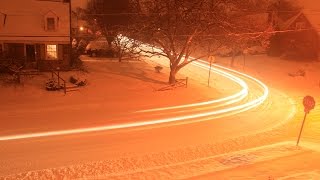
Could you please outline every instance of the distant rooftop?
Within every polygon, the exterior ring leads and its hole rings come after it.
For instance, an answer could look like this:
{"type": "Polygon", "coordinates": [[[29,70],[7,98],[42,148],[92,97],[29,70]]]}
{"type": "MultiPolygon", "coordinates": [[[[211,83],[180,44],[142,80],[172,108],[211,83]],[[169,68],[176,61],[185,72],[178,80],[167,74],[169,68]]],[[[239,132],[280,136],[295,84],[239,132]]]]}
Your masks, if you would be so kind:
{"type": "Polygon", "coordinates": [[[312,25],[318,32],[319,34],[320,28],[320,1],[318,0],[298,0],[299,4],[303,7],[303,11],[304,15],[308,18],[309,21],[312,25]]]}

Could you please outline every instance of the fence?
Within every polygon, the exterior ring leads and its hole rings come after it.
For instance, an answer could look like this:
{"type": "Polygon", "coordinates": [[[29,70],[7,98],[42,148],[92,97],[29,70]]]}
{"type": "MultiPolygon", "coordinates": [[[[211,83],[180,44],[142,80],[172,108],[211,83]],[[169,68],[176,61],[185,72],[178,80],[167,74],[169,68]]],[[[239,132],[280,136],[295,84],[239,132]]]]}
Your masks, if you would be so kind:
{"type": "Polygon", "coordinates": [[[178,87],[183,87],[187,88],[188,86],[188,77],[184,78],[186,79],[176,79],[176,82],[173,84],[171,84],[167,86],[163,87],[159,89],[156,90],[159,91],[171,90],[178,87]]]}
{"type": "Polygon", "coordinates": [[[66,94],[67,90],[66,83],[66,81],[60,77],[60,72],[58,69],[56,73],[53,69],[51,72],[52,73],[51,76],[53,80],[55,76],[57,77],[58,85],[59,88],[63,87],[61,88],[64,90],[64,94],[66,94]],[[63,86],[60,85],[60,81],[62,81],[63,86]]]}

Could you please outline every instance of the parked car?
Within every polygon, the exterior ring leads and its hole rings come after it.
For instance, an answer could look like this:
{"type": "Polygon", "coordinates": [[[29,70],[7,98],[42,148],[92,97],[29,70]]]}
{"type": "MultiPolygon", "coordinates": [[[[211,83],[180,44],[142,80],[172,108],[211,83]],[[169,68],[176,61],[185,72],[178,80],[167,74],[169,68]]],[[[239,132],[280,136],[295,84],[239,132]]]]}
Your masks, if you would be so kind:
{"type": "Polygon", "coordinates": [[[225,46],[223,46],[219,48],[216,53],[217,56],[226,57],[232,56],[232,48],[225,46]]]}
{"type": "Polygon", "coordinates": [[[86,47],[85,52],[90,56],[96,57],[97,56],[104,56],[110,54],[112,51],[110,47],[108,42],[105,37],[101,37],[95,40],[91,41],[90,41],[86,47]]]}
{"type": "Polygon", "coordinates": [[[265,48],[261,46],[253,46],[247,49],[249,54],[256,55],[261,54],[265,54],[266,52],[266,48],[265,48]]]}

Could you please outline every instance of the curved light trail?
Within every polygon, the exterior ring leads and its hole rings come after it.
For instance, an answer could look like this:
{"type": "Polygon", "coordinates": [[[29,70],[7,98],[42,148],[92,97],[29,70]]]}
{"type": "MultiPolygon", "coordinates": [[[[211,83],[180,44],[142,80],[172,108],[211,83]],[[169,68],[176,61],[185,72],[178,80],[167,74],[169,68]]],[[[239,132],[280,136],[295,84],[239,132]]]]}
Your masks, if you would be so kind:
{"type": "MultiPolygon", "coordinates": [[[[143,127],[153,125],[158,125],[168,123],[184,124],[193,122],[206,121],[218,118],[220,118],[232,115],[249,110],[260,105],[262,103],[268,98],[269,91],[266,85],[259,80],[246,74],[221,66],[213,64],[212,72],[220,75],[239,85],[242,89],[238,92],[230,96],[220,99],[197,103],[177,106],[138,111],[140,113],[145,113],[157,111],[161,111],[179,109],[198,108],[198,111],[194,112],[190,109],[191,114],[185,115],[180,115],[172,117],[156,119],[138,122],[119,124],[87,128],[81,128],[77,129],[53,131],[47,132],[24,134],[5,136],[0,137],[0,141],[18,140],[21,139],[36,138],[52,136],[65,135],[94,132],[112,130],[130,128],[143,127]],[[262,91],[261,95],[251,100],[242,102],[244,98],[248,96],[249,89],[247,84],[244,79],[248,80],[255,84],[262,91]],[[205,106],[208,106],[207,110],[203,111],[201,107],[205,106]]],[[[203,60],[198,60],[190,64],[207,71],[209,70],[209,63],[203,60]]]]}
{"type": "MultiPolygon", "coordinates": [[[[242,99],[248,95],[248,87],[246,83],[241,79],[230,74],[220,70],[216,68],[211,68],[211,72],[215,73],[232,81],[238,84],[242,89],[242,90],[232,95],[223,98],[202,102],[190,104],[175,106],[165,107],[161,108],[157,108],[145,110],[138,111],[136,111],[140,113],[143,112],[149,112],[160,111],[176,109],[186,108],[195,107],[199,107],[209,105],[213,105],[219,103],[226,102],[224,103],[213,107],[220,107],[226,105],[227,105],[241,101],[242,99]]],[[[200,66],[194,62],[190,64],[199,67],[206,70],[209,70],[209,66],[203,68],[203,66],[200,66]]]]}

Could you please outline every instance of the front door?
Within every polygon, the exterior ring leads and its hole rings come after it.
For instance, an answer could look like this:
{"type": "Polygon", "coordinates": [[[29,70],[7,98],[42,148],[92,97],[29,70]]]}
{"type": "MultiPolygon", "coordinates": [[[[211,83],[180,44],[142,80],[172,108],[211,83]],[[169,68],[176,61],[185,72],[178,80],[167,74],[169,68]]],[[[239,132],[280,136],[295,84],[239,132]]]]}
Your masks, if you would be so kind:
{"type": "Polygon", "coordinates": [[[27,43],[26,48],[26,55],[27,63],[32,63],[36,61],[35,45],[28,45],[27,43]]]}

